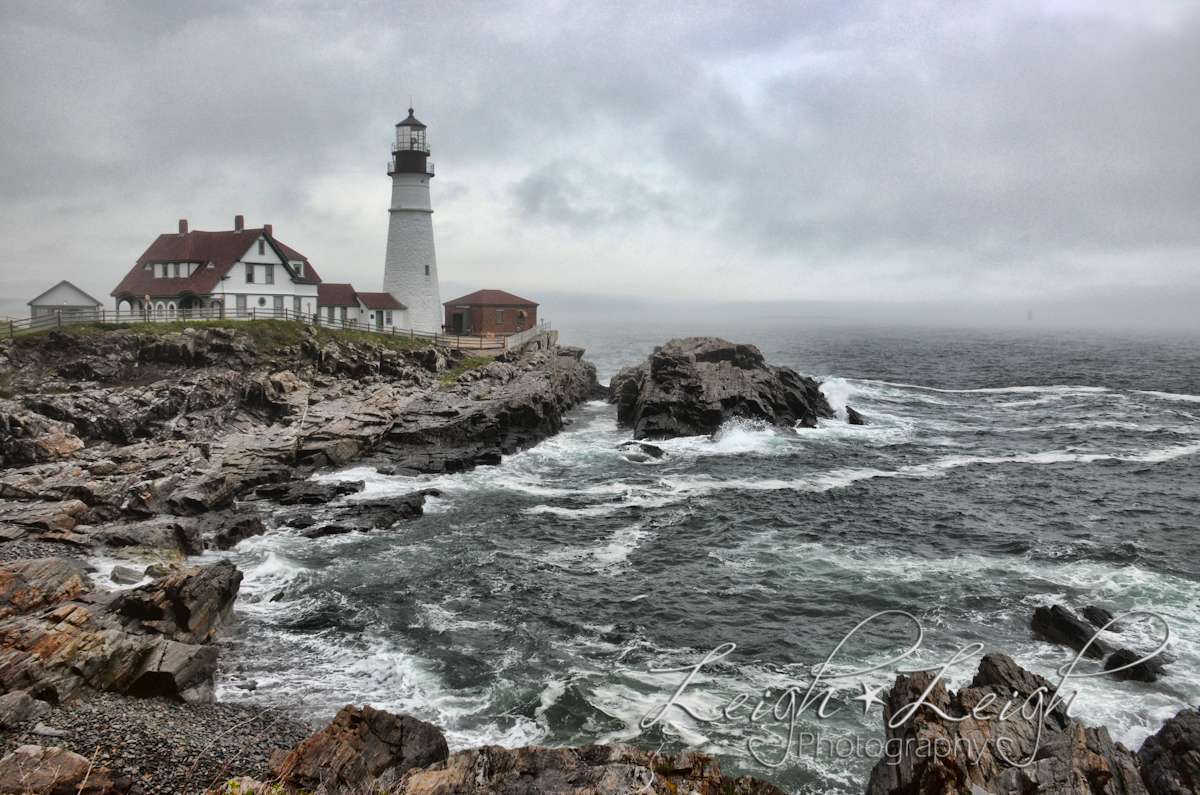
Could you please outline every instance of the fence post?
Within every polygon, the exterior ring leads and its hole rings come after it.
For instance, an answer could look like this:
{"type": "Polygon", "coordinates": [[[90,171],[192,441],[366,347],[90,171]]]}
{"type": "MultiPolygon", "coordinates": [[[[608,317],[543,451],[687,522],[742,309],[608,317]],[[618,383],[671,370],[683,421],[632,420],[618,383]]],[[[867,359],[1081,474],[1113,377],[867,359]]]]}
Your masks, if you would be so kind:
{"type": "Polygon", "coordinates": [[[13,320],[9,319],[10,333],[10,339],[15,339],[14,324],[13,320]]]}

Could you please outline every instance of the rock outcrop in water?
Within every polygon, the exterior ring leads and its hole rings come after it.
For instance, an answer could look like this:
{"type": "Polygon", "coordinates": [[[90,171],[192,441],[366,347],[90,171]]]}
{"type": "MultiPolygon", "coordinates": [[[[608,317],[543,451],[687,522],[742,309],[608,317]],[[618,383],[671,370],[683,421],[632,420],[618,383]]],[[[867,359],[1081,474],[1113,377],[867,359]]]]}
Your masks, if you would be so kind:
{"type": "Polygon", "coordinates": [[[761,421],[777,425],[814,427],[819,418],[833,418],[833,410],[819,390],[819,384],[787,368],[767,364],[758,348],[711,337],[670,340],[639,365],[622,369],[610,382],[609,400],[617,405],[618,422],[633,428],[635,439],[704,435],[714,432],[726,421],[737,418],[761,421]]]}
{"type": "Polygon", "coordinates": [[[866,795],[1160,795],[1194,793],[1200,780],[1200,713],[1186,709],[1145,742],[1137,755],[1112,739],[1105,727],[1092,728],[1066,716],[1061,704],[1046,713],[1036,709],[1039,688],[1046,702],[1054,691],[1050,682],[1021,668],[1007,655],[985,654],[970,685],[954,693],[939,680],[924,698],[924,705],[894,729],[887,724],[908,705],[917,703],[934,678],[930,672],[899,676],[885,700],[883,713],[886,741],[892,749],[872,770],[866,795]],[[1011,703],[1003,721],[998,713],[1011,703]],[[938,715],[933,707],[950,717],[938,715]]]}

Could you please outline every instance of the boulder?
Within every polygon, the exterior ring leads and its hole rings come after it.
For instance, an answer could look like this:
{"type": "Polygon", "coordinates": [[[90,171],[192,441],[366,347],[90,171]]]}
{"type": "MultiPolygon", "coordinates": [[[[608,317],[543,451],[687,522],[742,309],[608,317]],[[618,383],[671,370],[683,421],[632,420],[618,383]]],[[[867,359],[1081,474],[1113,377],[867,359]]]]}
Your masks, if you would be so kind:
{"type": "Polygon", "coordinates": [[[22,560],[0,566],[0,619],[31,612],[44,607],[56,605],[78,597],[92,589],[92,584],[86,573],[79,570],[68,561],[61,558],[47,558],[43,559],[22,560]]]}
{"type": "Polygon", "coordinates": [[[1139,773],[1137,757],[1122,745],[1112,741],[1105,727],[1091,728],[1068,718],[1061,707],[1048,715],[1035,710],[1038,689],[1051,685],[1044,679],[1021,668],[1004,654],[986,654],[970,686],[953,693],[939,679],[924,700],[951,718],[943,718],[931,709],[919,709],[894,729],[887,725],[906,706],[918,701],[934,679],[930,672],[899,676],[885,700],[883,712],[886,741],[896,752],[881,759],[872,770],[866,795],[914,795],[920,793],[991,793],[998,795],[1148,795],[1139,773]],[[1004,721],[998,720],[1001,709],[1012,703],[1004,721]]]}
{"type": "Polygon", "coordinates": [[[292,505],[301,504],[308,505],[325,504],[344,496],[360,492],[366,487],[364,481],[342,481],[332,482],[301,481],[297,482],[260,486],[256,491],[256,496],[272,500],[282,505],[292,505]]]}
{"type": "Polygon", "coordinates": [[[143,579],[143,575],[137,571],[123,566],[115,566],[110,575],[110,578],[113,583],[119,585],[130,585],[138,583],[143,579]]]}
{"type": "Polygon", "coordinates": [[[263,534],[266,529],[262,519],[256,514],[244,514],[234,516],[222,523],[216,531],[213,538],[213,545],[220,550],[229,550],[245,539],[263,534]]]}
{"type": "Polygon", "coordinates": [[[1081,620],[1068,609],[1060,605],[1054,605],[1048,608],[1043,606],[1036,609],[1031,624],[1033,630],[1052,642],[1066,645],[1078,652],[1087,647],[1085,656],[1102,660],[1111,650],[1107,643],[1098,638],[1092,640],[1097,631],[1081,620]]]}
{"type": "Polygon", "coordinates": [[[623,451],[627,459],[637,462],[643,462],[662,459],[666,454],[664,450],[660,447],[643,442],[632,441],[628,441],[620,444],[617,449],[623,451]]]}
{"type": "Polygon", "coordinates": [[[722,775],[718,760],[687,749],[674,755],[652,752],[621,744],[607,744],[570,748],[523,747],[511,749],[489,746],[456,752],[445,761],[409,773],[393,791],[398,795],[580,795],[587,793],[625,793],[632,795],[783,795],[782,791],[768,782],[748,776],[733,778],[722,775]]]}
{"type": "Polygon", "coordinates": [[[848,405],[844,408],[846,408],[848,424],[855,425],[869,425],[868,421],[858,412],[848,405]]]}
{"type": "Polygon", "coordinates": [[[1098,629],[1106,628],[1107,631],[1116,632],[1122,631],[1119,625],[1115,624],[1105,627],[1115,617],[1109,610],[1092,605],[1087,605],[1080,613],[1086,621],[1098,629]]]}
{"type": "Polygon", "coordinates": [[[134,696],[175,698],[190,703],[209,703],[214,701],[214,678],[218,661],[218,649],[213,646],[180,643],[159,637],[145,650],[143,661],[126,684],[121,688],[121,692],[134,696]]]}
{"type": "Polygon", "coordinates": [[[1110,655],[1104,664],[1104,670],[1113,672],[1113,676],[1120,680],[1133,680],[1145,682],[1154,682],[1167,673],[1161,661],[1157,658],[1142,660],[1143,655],[1122,647],[1110,655]],[[1118,668],[1125,669],[1113,671],[1118,668]]]}
{"type": "Polygon", "coordinates": [[[114,549],[127,549],[132,552],[152,550],[178,554],[178,556],[198,555],[203,553],[203,542],[199,525],[192,519],[168,516],[157,516],[153,518],[127,524],[107,524],[90,534],[95,543],[114,549]]]}
{"type": "Polygon", "coordinates": [[[9,730],[24,722],[31,720],[39,720],[50,714],[51,708],[49,704],[44,701],[33,698],[29,693],[21,690],[16,690],[0,696],[0,729],[9,730]]]}
{"type": "Polygon", "coordinates": [[[1192,795],[1200,791],[1200,712],[1192,708],[1180,711],[1174,718],[1167,721],[1158,732],[1145,740],[1138,754],[1142,767],[1142,775],[1150,791],[1158,795],[1192,795]]]}
{"type": "Polygon", "coordinates": [[[304,741],[289,754],[272,754],[270,770],[290,792],[303,791],[316,792],[320,786],[330,795],[365,791],[377,783],[398,779],[411,769],[424,767],[446,760],[448,747],[443,734],[437,727],[407,715],[396,715],[367,705],[361,709],[347,704],[326,728],[304,741]]]}
{"type": "Polygon", "coordinates": [[[210,565],[184,570],[121,594],[114,600],[109,608],[113,614],[124,617],[126,629],[162,634],[181,643],[202,644],[211,641],[231,614],[243,574],[228,560],[221,560],[210,565]]]}
{"type": "Polygon", "coordinates": [[[640,365],[624,369],[610,381],[610,401],[616,403],[619,423],[633,427],[635,439],[702,435],[713,433],[725,422],[737,418],[762,421],[776,425],[814,427],[819,418],[833,418],[833,410],[819,390],[819,384],[787,368],[768,365],[757,347],[709,337],[669,340],[640,365]]]}
{"type": "Polygon", "coordinates": [[[111,795],[118,793],[140,794],[144,791],[127,776],[116,775],[106,768],[96,768],[88,758],[60,747],[45,747],[34,745],[22,745],[0,759],[0,793],[20,793],[24,795],[111,795]]]}
{"type": "Polygon", "coordinates": [[[236,477],[231,473],[202,473],[181,484],[168,498],[167,505],[172,513],[183,516],[193,516],[232,505],[236,492],[236,477]]]}

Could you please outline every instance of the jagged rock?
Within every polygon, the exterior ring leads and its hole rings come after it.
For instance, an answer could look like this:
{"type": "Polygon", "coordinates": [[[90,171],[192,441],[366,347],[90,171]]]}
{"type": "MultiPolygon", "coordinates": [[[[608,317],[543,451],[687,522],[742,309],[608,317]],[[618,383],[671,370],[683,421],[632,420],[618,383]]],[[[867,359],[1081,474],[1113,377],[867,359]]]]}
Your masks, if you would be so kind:
{"type": "Polygon", "coordinates": [[[855,425],[869,425],[868,421],[857,411],[848,405],[844,408],[846,408],[848,424],[855,425]]]}
{"type": "Polygon", "coordinates": [[[610,401],[616,403],[619,423],[633,427],[635,439],[700,435],[713,433],[726,421],[737,418],[764,421],[773,424],[815,426],[818,418],[833,418],[833,410],[819,390],[818,383],[787,368],[767,364],[758,348],[708,336],[669,340],[640,365],[623,369],[610,381],[610,401]]]}
{"type": "MultiPolygon", "coordinates": [[[[1082,616],[1091,624],[1098,629],[1104,628],[1115,617],[1109,610],[1092,605],[1084,607],[1081,612],[1082,616]]],[[[1116,632],[1121,632],[1120,626],[1116,624],[1107,627],[1107,631],[1116,632]]]]}
{"type": "Polygon", "coordinates": [[[243,575],[229,560],[221,560],[210,565],[181,571],[122,594],[111,603],[111,612],[128,619],[125,626],[159,633],[182,643],[201,644],[209,642],[232,613],[234,603],[243,575]]]}
{"type": "Polygon", "coordinates": [[[224,522],[215,533],[213,542],[215,547],[220,550],[227,550],[232,548],[242,540],[263,534],[266,528],[260,516],[255,515],[238,515],[224,522]]]}
{"type": "Polygon", "coordinates": [[[192,520],[180,517],[159,516],[148,520],[121,525],[109,524],[91,533],[91,537],[96,543],[113,549],[142,548],[178,553],[182,556],[203,554],[203,542],[199,526],[192,520]]]}
{"type": "Polygon", "coordinates": [[[119,585],[131,585],[141,581],[143,575],[135,570],[122,566],[115,566],[110,575],[112,582],[119,585]]]}
{"type": "Polygon", "coordinates": [[[0,452],[9,466],[59,460],[72,457],[85,447],[84,441],[75,435],[75,426],[68,422],[59,422],[38,414],[23,411],[14,413],[0,412],[0,452]]]}
{"type": "Polygon", "coordinates": [[[52,606],[77,597],[91,590],[93,586],[88,576],[60,557],[18,561],[0,566],[0,621],[16,614],[23,614],[48,606],[52,606]]]}
{"type": "Polygon", "coordinates": [[[1091,640],[1097,631],[1077,617],[1068,609],[1060,605],[1054,605],[1049,608],[1043,606],[1036,609],[1031,624],[1032,629],[1050,641],[1066,645],[1078,652],[1087,645],[1085,656],[1102,660],[1111,650],[1107,643],[1098,638],[1091,640]]]}
{"type": "Polygon", "coordinates": [[[192,701],[210,700],[217,659],[216,647],[199,645],[213,639],[220,623],[230,613],[241,574],[227,561],[189,570],[127,592],[111,595],[86,593],[70,578],[81,576],[63,560],[24,562],[42,565],[62,564],[38,582],[66,582],[66,587],[47,588],[39,599],[19,599],[25,613],[9,612],[0,623],[0,691],[25,690],[47,701],[72,697],[85,690],[108,690],[136,695],[161,695],[192,701]]]}
{"type": "Polygon", "coordinates": [[[1133,680],[1145,682],[1154,682],[1167,673],[1163,665],[1159,659],[1153,658],[1139,662],[1143,655],[1122,647],[1110,655],[1104,664],[1104,670],[1113,672],[1113,676],[1121,680],[1133,680]],[[1113,671],[1118,668],[1125,670],[1113,671]],[[1128,668],[1124,666],[1133,666],[1128,668]]]}
{"type": "Polygon", "coordinates": [[[16,690],[0,696],[0,729],[9,730],[20,724],[30,720],[39,720],[50,714],[52,708],[45,702],[34,698],[28,693],[21,690],[16,690]]]}
{"type": "Polygon", "coordinates": [[[172,513],[183,516],[192,516],[230,506],[236,494],[236,479],[233,474],[218,474],[214,475],[203,473],[180,485],[168,498],[167,503],[172,513]]]}
{"type": "Polygon", "coordinates": [[[144,571],[144,576],[153,579],[158,579],[172,575],[178,571],[178,567],[166,565],[167,564],[156,563],[146,567],[144,571]]]}
{"type": "Polygon", "coordinates": [[[1200,712],[1192,708],[1180,711],[1174,718],[1167,721],[1158,732],[1145,740],[1138,754],[1142,767],[1142,775],[1150,791],[1156,795],[1192,795],[1200,791],[1200,712]]]}
{"type": "Polygon", "coordinates": [[[272,755],[270,770],[290,792],[305,790],[313,792],[322,786],[329,795],[359,792],[376,784],[399,778],[410,769],[424,767],[446,760],[448,748],[443,734],[437,727],[407,715],[397,715],[368,706],[359,709],[347,704],[325,729],[304,741],[292,753],[272,755]]]}
{"type": "Polygon", "coordinates": [[[289,483],[260,486],[256,491],[256,496],[272,500],[282,505],[294,505],[299,504],[310,505],[325,504],[344,496],[360,492],[366,487],[364,481],[345,481],[329,482],[302,481],[289,483]]]}
{"type": "Polygon", "coordinates": [[[88,758],[63,748],[23,745],[0,759],[0,793],[20,793],[24,795],[113,795],[118,792],[139,795],[144,791],[129,776],[117,776],[106,768],[96,768],[88,758]]]}
{"type": "Polygon", "coordinates": [[[512,749],[490,746],[456,752],[447,761],[409,772],[394,791],[398,795],[581,795],[587,793],[642,793],[646,795],[783,795],[782,791],[770,783],[747,776],[735,779],[722,775],[717,759],[685,750],[674,756],[645,751],[628,745],[610,744],[568,748],[525,747],[512,749]]]}
{"type": "Polygon", "coordinates": [[[924,700],[951,718],[943,718],[925,706],[910,715],[895,729],[887,724],[907,706],[918,701],[934,677],[930,672],[898,677],[885,700],[883,715],[888,754],[873,767],[866,795],[914,795],[918,793],[952,793],[966,795],[980,791],[1000,795],[1146,795],[1134,754],[1110,738],[1106,728],[1089,728],[1067,718],[1061,707],[1047,715],[1034,708],[1040,699],[1046,699],[1050,683],[1018,666],[1004,654],[986,654],[970,687],[951,693],[939,679],[924,700]],[[1000,712],[1010,703],[1005,720],[998,720],[1000,712]]]}

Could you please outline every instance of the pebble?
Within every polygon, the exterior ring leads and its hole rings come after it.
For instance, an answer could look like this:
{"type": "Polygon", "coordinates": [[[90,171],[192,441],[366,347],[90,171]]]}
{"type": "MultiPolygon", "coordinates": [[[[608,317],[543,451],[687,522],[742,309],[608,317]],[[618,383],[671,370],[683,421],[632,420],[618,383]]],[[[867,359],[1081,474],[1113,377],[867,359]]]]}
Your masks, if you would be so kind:
{"type": "Polygon", "coordinates": [[[290,750],[321,727],[311,726],[283,709],[248,709],[244,703],[187,704],[158,698],[146,699],[103,693],[56,706],[43,723],[0,731],[1,752],[6,754],[25,744],[52,745],[67,748],[139,783],[146,792],[198,792],[242,775],[265,780],[268,776],[267,761],[271,747],[290,750]]]}

